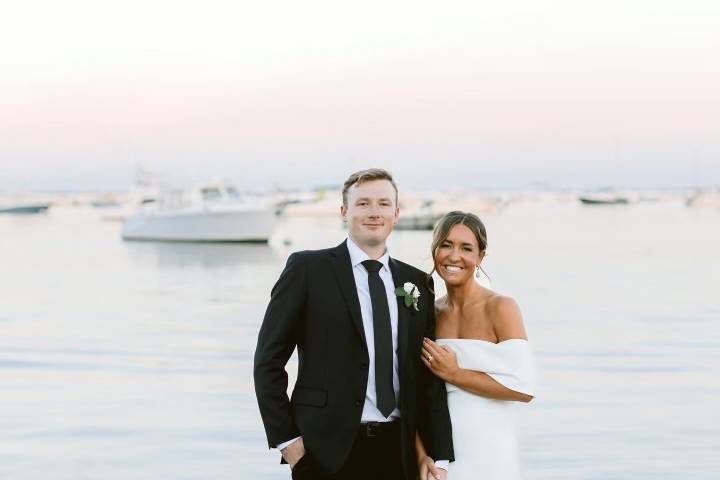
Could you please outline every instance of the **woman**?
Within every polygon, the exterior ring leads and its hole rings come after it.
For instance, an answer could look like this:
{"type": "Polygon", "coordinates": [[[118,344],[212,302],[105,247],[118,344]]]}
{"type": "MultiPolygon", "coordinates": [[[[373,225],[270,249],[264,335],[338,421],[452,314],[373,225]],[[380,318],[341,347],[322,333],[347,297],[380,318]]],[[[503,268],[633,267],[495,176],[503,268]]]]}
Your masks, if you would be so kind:
{"type": "MultiPolygon", "coordinates": [[[[425,339],[421,359],[431,371],[446,382],[456,461],[451,463],[448,477],[452,480],[509,480],[521,478],[511,412],[516,402],[528,402],[533,399],[535,387],[535,367],[519,308],[512,298],[500,295],[480,285],[474,278],[479,275],[487,244],[485,227],[477,216],[469,213],[452,212],[442,217],[435,230],[432,245],[434,268],[445,282],[448,294],[436,301],[436,342],[425,339]]],[[[434,477],[438,472],[418,440],[418,457],[421,461],[421,479],[426,480],[430,472],[434,477]]]]}

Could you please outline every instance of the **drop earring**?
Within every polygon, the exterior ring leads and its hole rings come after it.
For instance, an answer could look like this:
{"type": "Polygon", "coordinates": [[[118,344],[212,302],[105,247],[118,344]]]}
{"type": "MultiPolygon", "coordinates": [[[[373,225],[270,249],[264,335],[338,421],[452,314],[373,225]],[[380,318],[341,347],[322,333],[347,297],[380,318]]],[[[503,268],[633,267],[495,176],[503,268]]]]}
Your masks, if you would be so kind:
{"type": "Polygon", "coordinates": [[[476,268],[476,275],[475,273],[476,278],[480,278],[481,274],[480,266],[478,265],[476,268]]]}

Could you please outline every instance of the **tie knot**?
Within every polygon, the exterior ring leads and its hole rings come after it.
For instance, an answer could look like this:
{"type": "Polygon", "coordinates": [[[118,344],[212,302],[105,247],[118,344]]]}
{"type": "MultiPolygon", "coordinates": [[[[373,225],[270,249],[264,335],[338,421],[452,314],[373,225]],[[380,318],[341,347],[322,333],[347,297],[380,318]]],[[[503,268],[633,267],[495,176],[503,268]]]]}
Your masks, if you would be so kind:
{"type": "Polygon", "coordinates": [[[362,262],[362,263],[365,268],[368,272],[369,273],[378,273],[382,267],[383,265],[382,263],[376,260],[366,260],[362,262]]]}

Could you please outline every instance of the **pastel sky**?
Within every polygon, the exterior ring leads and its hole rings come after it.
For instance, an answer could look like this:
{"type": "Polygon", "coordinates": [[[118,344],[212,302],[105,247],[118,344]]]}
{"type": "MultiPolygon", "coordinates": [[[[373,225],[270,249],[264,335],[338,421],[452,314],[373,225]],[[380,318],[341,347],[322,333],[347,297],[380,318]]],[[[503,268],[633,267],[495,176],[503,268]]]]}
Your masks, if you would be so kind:
{"type": "Polygon", "coordinates": [[[182,181],[227,178],[244,187],[300,187],[341,182],[351,171],[370,166],[385,166],[408,186],[423,188],[521,188],[535,182],[566,188],[614,186],[658,187],[720,184],[720,3],[715,0],[576,0],[483,2],[327,1],[48,1],[23,0],[4,7],[0,22],[0,190],[61,189],[125,189],[137,165],[165,172],[182,181]]]}

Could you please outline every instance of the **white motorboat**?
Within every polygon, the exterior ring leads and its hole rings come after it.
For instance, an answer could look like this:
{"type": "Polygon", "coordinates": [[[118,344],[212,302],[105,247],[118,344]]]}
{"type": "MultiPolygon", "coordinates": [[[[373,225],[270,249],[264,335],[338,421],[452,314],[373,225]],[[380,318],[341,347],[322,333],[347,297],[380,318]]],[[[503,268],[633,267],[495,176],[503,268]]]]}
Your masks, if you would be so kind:
{"type": "Polygon", "coordinates": [[[627,205],[634,202],[630,195],[610,190],[605,190],[586,194],[578,196],[578,200],[584,205],[627,205]]]}
{"type": "Polygon", "coordinates": [[[28,215],[37,214],[46,212],[51,205],[50,203],[34,203],[30,204],[20,204],[0,206],[0,214],[5,214],[28,215]]]}
{"type": "Polygon", "coordinates": [[[139,208],[136,213],[124,221],[122,237],[126,240],[176,241],[181,242],[244,242],[267,243],[274,229],[276,218],[274,206],[257,201],[241,197],[233,187],[223,184],[214,184],[198,188],[161,192],[156,201],[149,202],[139,208]]]}

